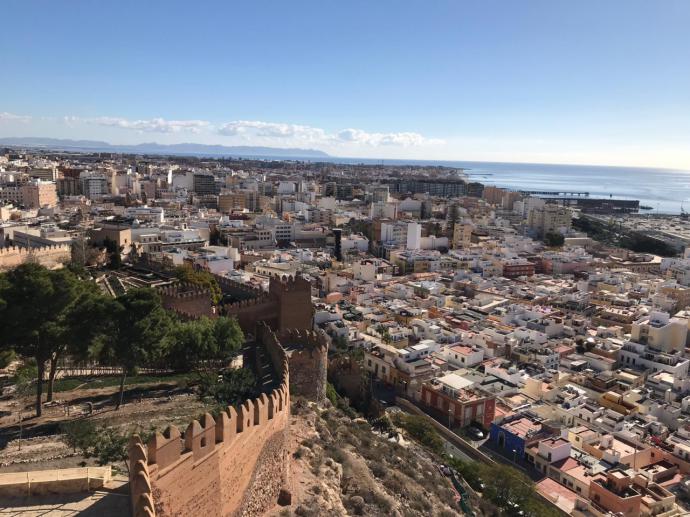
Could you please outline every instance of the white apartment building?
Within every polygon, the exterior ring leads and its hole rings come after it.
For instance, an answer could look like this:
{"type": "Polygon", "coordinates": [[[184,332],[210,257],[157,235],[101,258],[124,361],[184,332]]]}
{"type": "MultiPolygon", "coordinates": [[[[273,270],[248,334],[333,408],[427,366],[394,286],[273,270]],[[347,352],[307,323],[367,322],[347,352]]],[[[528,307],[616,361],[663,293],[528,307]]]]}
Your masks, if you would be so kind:
{"type": "Polygon", "coordinates": [[[572,227],[572,215],[570,209],[556,204],[547,204],[540,208],[535,208],[530,211],[528,215],[528,225],[537,235],[542,236],[551,233],[564,233],[572,227]]]}

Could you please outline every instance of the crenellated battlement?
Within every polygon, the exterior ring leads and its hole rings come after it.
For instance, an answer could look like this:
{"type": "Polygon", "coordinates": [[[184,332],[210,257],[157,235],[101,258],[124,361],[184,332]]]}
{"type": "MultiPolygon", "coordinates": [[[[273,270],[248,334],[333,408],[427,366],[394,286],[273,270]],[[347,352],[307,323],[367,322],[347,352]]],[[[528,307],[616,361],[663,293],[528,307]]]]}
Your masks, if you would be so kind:
{"type": "Polygon", "coordinates": [[[156,287],[157,292],[160,294],[163,307],[176,313],[184,319],[192,319],[202,317],[208,317],[212,318],[217,316],[216,308],[213,304],[210,290],[201,286],[189,283],[177,283],[173,284],[156,287]]]}
{"type": "Polygon", "coordinates": [[[170,426],[162,433],[158,432],[144,445],[137,435],[129,443],[129,457],[132,468],[130,476],[130,490],[134,516],[199,515],[205,513],[226,515],[238,512],[254,498],[252,482],[253,476],[247,476],[247,469],[253,472],[267,450],[272,450],[274,441],[279,444],[280,456],[279,482],[272,489],[277,500],[277,492],[284,483],[287,470],[287,457],[284,451],[285,436],[289,422],[290,402],[288,357],[276,336],[266,324],[260,324],[257,329],[257,346],[263,347],[277,377],[278,387],[253,399],[249,399],[236,406],[229,406],[214,419],[211,414],[205,413],[200,419],[190,422],[183,435],[176,426],[170,426]],[[216,493],[209,493],[207,487],[216,485],[216,493]]]}
{"type": "Polygon", "coordinates": [[[238,301],[224,306],[225,310],[229,313],[236,311],[270,302],[270,298],[263,293],[259,297],[255,298],[238,301]]]}
{"type": "Polygon", "coordinates": [[[327,352],[331,341],[330,337],[321,328],[315,331],[311,330],[295,329],[287,329],[279,334],[279,340],[283,347],[290,348],[302,348],[316,350],[323,352],[327,352]]]}
{"type": "Polygon", "coordinates": [[[58,245],[44,246],[28,248],[16,246],[6,247],[0,247],[0,271],[10,269],[20,265],[28,260],[33,260],[49,268],[59,267],[64,263],[69,261],[71,257],[71,247],[68,243],[58,245]]]}
{"type": "Polygon", "coordinates": [[[17,254],[22,255],[38,254],[56,251],[71,251],[71,246],[68,244],[61,244],[57,245],[50,245],[30,248],[17,246],[4,247],[0,247],[0,257],[6,255],[13,255],[17,254]]]}
{"type": "Polygon", "coordinates": [[[326,396],[328,360],[328,351],[331,341],[329,336],[321,329],[316,331],[299,329],[287,329],[280,333],[278,338],[288,356],[290,375],[290,390],[293,395],[298,395],[321,404],[325,402],[326,396]]]}
{"type": "Polygon", "coordinates": [[[210,290],[197,285],[184,282],[186,283],[180,283],[156,287],[157,290],[162,297],[181,299],[187,299],[210,296],[210,290]]]}
{"type": "Polygon", "coordinates": [[[289,292],[302,291],[311,292],[311,284],[299,272],[293,277],[276,274],[269,279],[269,292],[277,294],[283,292],[289,292]]]}
{"type": "Polygon", "coordinates": [[[215,274],[213,275],[223,292],[240,292],[252,297],[265,295],[265,291],[260,287],[254,286],[250,284],[237,281],[221,275],[215,274]]]}

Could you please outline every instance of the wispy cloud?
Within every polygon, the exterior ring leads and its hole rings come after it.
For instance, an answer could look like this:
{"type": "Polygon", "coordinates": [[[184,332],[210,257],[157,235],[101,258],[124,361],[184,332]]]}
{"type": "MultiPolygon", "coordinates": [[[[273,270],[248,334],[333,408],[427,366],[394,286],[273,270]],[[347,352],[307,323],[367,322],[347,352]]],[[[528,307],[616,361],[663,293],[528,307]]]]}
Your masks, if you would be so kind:
{"type": "Polygon", "coordinates": [[[273,139],[294,139],[304,142],[327,145],[350,144],[376,147],[381,146],[401,146],[406,147],[443,144],[444,140],[427,138],[418,133],[410,132],[373,133],[358,129],[348,128],[332,133],[320,128],[309,126],[284,123],[240,120],[226,123],[219,126],[216,131],[223,136],[241,136],[246,138],[257,137],[273,139]]]}
{"type": "Polygon", "coordinates": [[[239,120],[222,124],[217,128],[217,132],[222,135],[229,136],[256,136],[266,138],[279,138],[277,139],[291,138],[302,139],[310,141],[321,141],[327,138],[326,132],[322,129],[309,126],[293,124],[256,121],[239,120]]]}
{"type": "Polygon", "coordinates": [[[444,140],[428,138],[418,133],[413,132],[371,133],[357,129],[348,128],[337,132],[337,139],[342,142],[348,142],[373,146],[398,146],[409,147],[427,145],[439,145],[445,143],[444,140]]]}
{"type": "MultiPolygon", "coordinates": [[[[328,131],[322,128],[307,125],[253,120],[237,120],[219,124],[213,124],[209,121],[197,119],[183,120],[169,120],[161,117],[146,119],[132,119],[111,116],[85,117],[68,115],[61,117],[38,117],[37,121],[62,124],[72,129],[85,125],[114,128],[142,133],[175,134],[203,134],[208,138],[214,134],[241,140],[245,142],[266,145],[276,144],[283,145],[307,145],[331,148],[365,148],[389,147],[408,148],[441,145],[445,144],[444,140],[428,137],[416,132],[369,132],[361,129],[347,128],[335,131],[328,131]]],[[[5,112],[0,112],[0,122],[28,123],[34,120],[32,117],[5,112]]]]}
{"type": "Polygon", "coordinates": [[[24,122],[29,122],[32,118],[31,116],[21,115],[16,114],[7,112],[0,112],[0,121],[24,122]]]}
{"type": "Polygon", "coordinates": [[[167,120],[162,118],[158,118],[137,120],[129,120],[124,118],[114,117],[99,117],[91,119],[84,119],[89,123],[105,126],[136,130],[136,131],[158,133],[176,133],[183,132],[200,133],[202,129],[211,125],[208,121],[198,120],[167,120]]]}

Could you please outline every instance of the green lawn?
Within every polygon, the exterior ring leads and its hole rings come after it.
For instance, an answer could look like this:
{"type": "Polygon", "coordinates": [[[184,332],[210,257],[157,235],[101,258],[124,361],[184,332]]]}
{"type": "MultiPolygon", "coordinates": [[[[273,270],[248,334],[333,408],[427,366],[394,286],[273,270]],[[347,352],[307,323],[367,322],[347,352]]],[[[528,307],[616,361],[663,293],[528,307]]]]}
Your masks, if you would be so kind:
{"type": "MultiPolygon", "coordinates": [[[[80,377],[61,379],[55,381],[54,389],[55,393],[60,392],[72,391],[78,387],[81,389],[94,389],[110,387],[118,387],[120,383],[120,376],[105,376],[103,377],[80,377]]],[[[125,383],[126,386],[132,386],[144,384],[175,384],[184,383],[194,378],[194,375],[190,373],[178,373],[180,374],[160,375],[150,375],[128,376],[125,383]]]]}

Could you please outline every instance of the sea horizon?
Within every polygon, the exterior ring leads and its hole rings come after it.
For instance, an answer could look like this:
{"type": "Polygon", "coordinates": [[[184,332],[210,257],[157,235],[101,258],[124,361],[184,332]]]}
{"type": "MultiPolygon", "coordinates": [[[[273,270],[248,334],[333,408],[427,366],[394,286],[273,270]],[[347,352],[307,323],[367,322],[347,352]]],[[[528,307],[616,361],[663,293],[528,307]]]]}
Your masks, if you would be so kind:
{"type": "MultiPolygon", "coordinates": [[[[690,205],[690,170],[655,167],[643,167],[603,165],[555,164],[514,162],[452,161],[445,160],[379,159],[332,157],[324,159],[285,157],[286,160],[342,164],[381,164],[385,166],[437,166],[461,169],[467,178],[487,185],[523,191],[586,192],[593,198],[632,199],[639,200],[641,206],[651,207],[651,210],[640,210],[641,214],[650,213],[676,215],[690,205]]],[[[280,156],[269,159],[280,160],[280,156]]]]}

